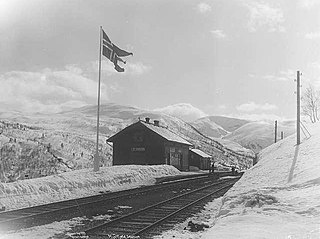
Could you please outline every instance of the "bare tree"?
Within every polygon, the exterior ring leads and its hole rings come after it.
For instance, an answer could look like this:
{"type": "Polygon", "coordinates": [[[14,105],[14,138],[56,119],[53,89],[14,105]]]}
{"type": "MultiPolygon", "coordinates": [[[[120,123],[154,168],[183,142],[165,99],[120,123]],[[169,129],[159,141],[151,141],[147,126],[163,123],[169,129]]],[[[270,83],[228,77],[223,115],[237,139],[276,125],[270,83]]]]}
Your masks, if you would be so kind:
{"type": "Polygon", "coordinates": [[[311,85],[309,85],[304,93],[302,97],[302,114],[308,116],[310,119],[312,123],[315,123],[317,121],[319,121],[318,111],[320,108],[320,92],[315,90],[311,85]]]}

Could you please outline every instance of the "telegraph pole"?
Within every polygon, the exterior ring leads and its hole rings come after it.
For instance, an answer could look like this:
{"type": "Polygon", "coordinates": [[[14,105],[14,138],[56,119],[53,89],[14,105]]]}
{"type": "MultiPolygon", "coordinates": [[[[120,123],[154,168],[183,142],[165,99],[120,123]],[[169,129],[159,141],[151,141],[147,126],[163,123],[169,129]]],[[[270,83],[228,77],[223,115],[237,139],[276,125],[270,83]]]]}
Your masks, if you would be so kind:
{"type": "Polygon", "coordinates": [[[300,143],[300,78],[301,74],[300,71],[297,71],[297,124],[296,128],[297,126],[296,132],[297,130],[297,145],[301,144],[300,143]]]}
{"type": "Polygon", "coordinates": [[[277,119],[275,122],[275,138],[274,142],[276,143],[277,141],[277,119]]]}

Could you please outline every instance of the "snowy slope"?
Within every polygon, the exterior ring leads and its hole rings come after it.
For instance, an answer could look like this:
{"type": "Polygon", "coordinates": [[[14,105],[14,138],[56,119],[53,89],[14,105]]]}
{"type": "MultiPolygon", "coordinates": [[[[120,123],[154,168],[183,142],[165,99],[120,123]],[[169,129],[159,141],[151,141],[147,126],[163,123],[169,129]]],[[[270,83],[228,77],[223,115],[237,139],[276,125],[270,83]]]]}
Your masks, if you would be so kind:
{"type": "Polygon", "coordinates": [[[285,238],[305,239],[310,238],[320,238],[320,124],[315,125],[307,125],[312,135],[310,138],[304,138],[299,146],[296,145],[296,135],[292,135],[285,139],[264,149],[260,154],[260,160],[254,167],[245,172],[242,178],[221,198],[215,200],[207,205],[205,209],[198,216],[192,219],[209,224],[211,227],[204,232],[196,232],[194,233],[181,229],[186,226],[187,222],[179,226],[174,230],[164,233],[160,238],[208,238],[234,239],[285,238]]]}
{"type": "Polygon", "coordinates": [[[261,159],[256,166],[246,172],[239,182],[225,195],[222,201],[222,205],[216,219],[215,226],[202,237],[206,238],[210,238],[214,235],[219,238],[234,238],[235,234],[239,238],[320,238],[320,233],[319,229],[320,215],[320,149],[319,145],[320,139],[320,124],[309,129],[312,133],[312,137],[308,139],[304,139],[300,145],[296,147],[296,139],[294,135],[269,147],[262,151],[260,155],[261,159]]]}

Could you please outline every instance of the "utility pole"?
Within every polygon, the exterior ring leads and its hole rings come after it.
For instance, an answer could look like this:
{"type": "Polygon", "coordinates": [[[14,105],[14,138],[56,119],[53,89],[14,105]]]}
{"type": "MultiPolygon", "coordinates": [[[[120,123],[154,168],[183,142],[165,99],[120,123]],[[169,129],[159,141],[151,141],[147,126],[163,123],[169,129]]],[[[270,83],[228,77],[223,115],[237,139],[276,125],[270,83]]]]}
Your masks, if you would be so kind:
{"type": "Polygon", "coordinates": [[[300,78],[301,74],[300,71],[297,71],[297,124],[296,128],[297,138],[297,145],[301,144],[300,143],[300,78]]]}
{"type": "Polygon", "coordinates": [[[276,143],[277,141],[277,119],[275,122],[275,138],[274,142],[276,143]]]}

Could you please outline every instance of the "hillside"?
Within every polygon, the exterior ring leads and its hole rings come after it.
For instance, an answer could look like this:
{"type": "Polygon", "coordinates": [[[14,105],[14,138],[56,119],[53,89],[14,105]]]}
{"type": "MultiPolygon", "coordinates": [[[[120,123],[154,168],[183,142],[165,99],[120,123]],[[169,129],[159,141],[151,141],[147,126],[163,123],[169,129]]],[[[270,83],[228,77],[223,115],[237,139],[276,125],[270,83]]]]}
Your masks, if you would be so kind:
{"type": "MultiPolygon", "coordinates": [[[[41,177],[69,171],[92,167],[93,157],[95,149],[96,127],[96,106],[87,106],[70,111],[62,112],[58,114],[49,114],[23,115],[18,113],[4,114],[1,115],[3,120],[0,123],[0,147],[2,155],[0,163],[1,170],[0,179],[3,182],[11,182],[20,179],[41,177]]],[[[153,120],[160,120],[160,124],[166,126],[172,131],[184,138],[207,153],[213,155],[218,166],[225,167],[236,166],[240,170],[250,168],[252,165],[254,155],[252,151],[244,149],[240,146],[232,148],[228,145],[224,145],[200,132],[191,125],[175,117],[150,111],[143,110],[128,106],[123,106],[111,103],[101,106],[100,119],[100,136],[99,141],[101,160],[101,166],[110,166],[112,161],[112,146],[105,142],[109,137],[141,118],[149,117],[153,120]]]]}
{"type": "MultiPolygon", "coordinates": [[[[227,135],[222,138],[227,139],[238,143],[244,147],[252,150],[256,153],[260,151],[273,143],[275,138],[274,133],[275,131],[274,126],[274,122],[266,121],[258,121],[254,122],[250,122],[244,125],[227,135]]],[[[281,131],[285,132],[284,133],[284,137],[287,137],[295,132],[295,121],[285,121],[281,122],[278,122],[278,132],[277,137],[279,141],[281,138],[281,131]]]]}

